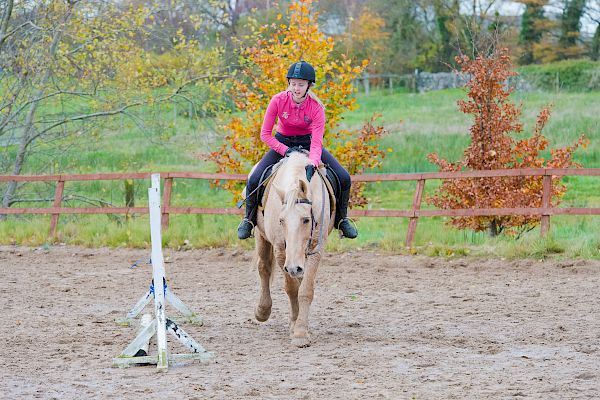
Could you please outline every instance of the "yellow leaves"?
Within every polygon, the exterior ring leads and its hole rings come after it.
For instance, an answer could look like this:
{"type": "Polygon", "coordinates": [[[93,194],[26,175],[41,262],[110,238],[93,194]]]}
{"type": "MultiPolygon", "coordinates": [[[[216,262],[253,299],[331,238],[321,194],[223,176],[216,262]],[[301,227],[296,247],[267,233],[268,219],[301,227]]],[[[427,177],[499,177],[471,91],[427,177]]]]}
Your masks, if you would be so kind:
{"type": "MultiPolygon", "coordinates": [[[[351,81],[367,66],[366,60],[357,66],[349,59],[333,59],[334,39],[324,35],[318,28],[316,13],[311,12],[312,0],[300,0],[290,4],[288,9],[289,25],[282,22],[274,25],[259,27],[258,34],[251,47],[246,48],[242,54],[243,76],[236,78],[233,86],[236,90],[234,98],[238,107],[246,112],[243,119],[232,118],[223,126],[229,134],[220,150],[210,155],[218,165],[219,171],[236,172],[244,172],[261,157],[267,149],[258,136],[266,107],[271,97],[286,88],[286,73],[290,64],[301,59],[308,61],[315,67],[317,75],[317,86],[312,88],[326,106],[326,119],[325,140],[327,145],[353,173],[378,164],[384,153],[371,143],[384,132],[383,127],[375,127],[370,123],[359,133],[336,129],[343,113],[356,107],[355,99],[350,95],[355,91],[351,81]],[[333,138],[337,147],[330,148],[333,138]]],[[[360,197],[360,189],[358,185],[353,193],[355,204],[361,204],[367,201],[360,197]]],[[[275,20],[282,21],[283,17],[279,14],[275,20]]]]}

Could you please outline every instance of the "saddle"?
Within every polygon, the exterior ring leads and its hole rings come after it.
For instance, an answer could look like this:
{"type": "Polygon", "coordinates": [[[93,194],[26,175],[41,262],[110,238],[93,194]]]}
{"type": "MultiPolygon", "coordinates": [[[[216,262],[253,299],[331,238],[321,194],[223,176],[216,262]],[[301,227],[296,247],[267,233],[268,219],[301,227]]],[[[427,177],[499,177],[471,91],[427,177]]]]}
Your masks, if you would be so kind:
{"type": "MultiPolygon", "coordinates": [[[[325,175],[327,179],[324,180],[330,200],[331,208],[331,216],[335,214],[336,205],[339,201],[339,197],[341,192],[341,186],[337,174],[325,164],[326,173],[325,175]]],[[[257,194],[259,201],[258,209],[264,214],[264,206],[268,197],[274,176],[276,176],[278,169],[273,167],[279,164],[275,164],[266,168],[261,177],[260,182],[266,182],[266,186],[261,184],[257,194]]]]}

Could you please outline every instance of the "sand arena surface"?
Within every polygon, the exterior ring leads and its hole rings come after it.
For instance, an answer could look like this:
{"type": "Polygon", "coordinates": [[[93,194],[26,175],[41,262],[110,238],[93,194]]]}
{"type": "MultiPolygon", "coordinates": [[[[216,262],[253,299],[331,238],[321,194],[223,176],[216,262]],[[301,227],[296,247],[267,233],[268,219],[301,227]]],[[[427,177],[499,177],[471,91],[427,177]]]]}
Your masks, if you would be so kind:
{"type": "MultiPolygon", "coordinates": [[[[195,363],[172,366],[166,374],[157,373],[155,367],[111,368],[112,360],[135,338],[136,327],[119,327],[112,320],[123,316],[147,290],[151,280],[148,250],[54,247],[43,249],[0,246],[2,308],[6,318],[0,333],[0,397],[10,399],[362,399],[587,399],[600,398],[600,263],[595,261],[555,261],[479,259],[447,259],[385,255],[373,251],[327,254],[318,275],[310,322],[312,346],[301,349],[293,347],[288,336],[288,304],[279,270],[273,286],[273,313],[267,323],[256,323],[252,313],[258,294],[258,277],[251,265],[252,252],[228,249],[180,251],[165,250],[167,277],[171,290],[206,320],[204,326],[181,326],[217,358],[210,364],[195,363]],[[140,259],[140,267],[128,268],[140,259]]],[[[185,354],[186,350],[169,335],[169,345],[172,352],[185,354]]],[[[167,307],[167,316],[176,316],[173,308],[167,307]]]]}

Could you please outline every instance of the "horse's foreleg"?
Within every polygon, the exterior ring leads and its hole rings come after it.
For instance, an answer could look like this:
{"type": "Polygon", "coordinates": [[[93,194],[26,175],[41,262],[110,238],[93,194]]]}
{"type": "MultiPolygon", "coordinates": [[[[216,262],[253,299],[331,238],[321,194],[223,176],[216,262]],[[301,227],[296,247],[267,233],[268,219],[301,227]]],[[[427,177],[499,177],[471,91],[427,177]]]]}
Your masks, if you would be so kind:
{"type": "Polygon", "coordinates": [[[309,345],[309,340],[308,321],[310,306],[312,302],[314,294],[314,287],[317,270],[320,262],[320,254],[314,254],[316,255],[309,256],[306,263],[306,270],[298,290],[298,312],[297,317],[292,334],[292,343],[299,347],[304,347],[309,345]]]}
{"type": "Polygon", "coordinates": [[[298,316],[299,307],[298,306],[298,291],[300,284],[299,280],[292,277],[287,274],[284,274],[285,278],[285,283],[284,287],[287,294],[289,298],[290,306],[290,320],[289,325],[290,329],[290,333],[293,334],[294,327],[298,316]]]}
{"type": "Polygon", "coordinates": [[[256,249],[258,260],[258,269],[261,285],[261,289],[259,301],[255,309],[255,316],[258,321],[262,322],[267,321],[271,313],[272,303],[270,288],[271,276],[273,272],[273,250],[271,244],[258,233],[256,236],[256,249]]]}

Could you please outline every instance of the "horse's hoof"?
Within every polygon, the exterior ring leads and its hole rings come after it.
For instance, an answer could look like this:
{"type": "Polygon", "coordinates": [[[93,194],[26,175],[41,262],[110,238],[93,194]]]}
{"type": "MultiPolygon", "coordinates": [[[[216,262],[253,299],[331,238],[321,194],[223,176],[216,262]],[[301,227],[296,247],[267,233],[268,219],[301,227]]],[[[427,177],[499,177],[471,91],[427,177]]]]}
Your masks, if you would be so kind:
{"type": "Polygon", "coordinates": [[[268,320],[270,316],[271,311],[271,307],[265,307],[257,306],[255,310],[255,318],[260,322],[264,322],[268,320]]]}
{"type": "Polygon", "coordinates": [[[292,340],[292,345],[293,345],[299,348],[305,348],[310,346],[310,339],[307,337],[293,337],[292,340]]]}

